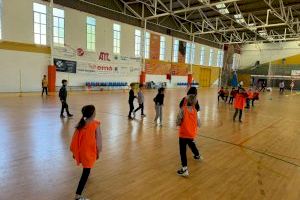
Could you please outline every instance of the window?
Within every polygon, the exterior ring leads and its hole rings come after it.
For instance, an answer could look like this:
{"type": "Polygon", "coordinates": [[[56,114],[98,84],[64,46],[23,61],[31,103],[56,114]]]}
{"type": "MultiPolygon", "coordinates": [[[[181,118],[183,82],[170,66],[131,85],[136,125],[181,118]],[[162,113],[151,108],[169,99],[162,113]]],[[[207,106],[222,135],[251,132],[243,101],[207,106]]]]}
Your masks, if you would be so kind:
{"type": "Polygon", "coordinates": [[[34,43],[37,44],[46,45],[47,43],[46,31],[47,27],[46,12],[46,6],[41,4],[35,3],[33,3],[34,21],[34,43]]]}
{"type": "Polygon", "coordinates": [[[145,34],[145,50],[144,55],[146,59],[149,59],[150,57],[150,34],[151,33],[147,32],[145,34]]]}
{"type": "Polygon", "coordinates": [[[164,36],[160,36],[160,60],[165,60],[165,44],[166,46],[165,42],[166,44],[165,37],[164,36]]]}
{"type": "Polygon", "coordinates": [[[217,65],[219,67],[223,67],[223,51],[222,50],[218,50],[217,65]]]}
{"type": "Polygon", "coordinates": [[[191,44],[190,43],[186,43],[186,50],[185,59],[185,63],[187,63],[188,65],[190,58],[190,52],[191,44]]]}
{"type": "Polygon", "coordinates": [[[177,39],[175,39],[173,45],[173,62],[178,62],[179,47],[179,40],[177,39]]]}
{"type": "Polygon", "coordinates": [[[193,42],[191,52],[190,63],[190,64],[194,64],[195,50],[195,45],[193,42]]]}
{"type": "Polygon", "coordinates": [[[116,54],[120,54],[120,42],[121,26],[118,24],[113,24],[113,53],[116,54]]]}
{"type": "Polygon", "coordinates": [[[239,68],[240,64],[240,54],[238,54],[234,53],[233,56],[232,68],[233,70],[237,70],[239,68]]]}
{"type": "Polygon", "coordinates": [[[55,8],[53,8],[53,40],[54,44],[63,45],[64,45],[64,10],[59,9],[55,8]]]}
{"type": "Polygon", "coordinates": [[[95,51],[96,37],[96,19],[91,17],[87,17],[87,22],[86,20],[87,26],[87,50],[91,51],[95,51]]]}
{"type": "Polygon", "coordinates": [[[205,55],[205,48],[206,47],[202,46],[200,52],[200,65],[204,65],[205,55]]]}
{"type": "Polygon", "coordinates": [[[2,38],[2,0],[0,0],[0,41],[2,38]]]}
{"type": "Polygon", "coordinates": [[[214,53],[214,49],[211,48],[210,51],[209,66],[212,66],[213,64],[214,53]]]}
{"type": "Polygon", "coordinates": [[[135,32],[135,57],[140,57],[141,55],[141,31],[136,29],[135,32]]]}
{"type": "Polygon", "coordinates": [[[193,64],[194,62],[194,56],[195,48],[195,44],[187,43],[186,46],[186,53],[185,60],[187,64],[193,64]]]}

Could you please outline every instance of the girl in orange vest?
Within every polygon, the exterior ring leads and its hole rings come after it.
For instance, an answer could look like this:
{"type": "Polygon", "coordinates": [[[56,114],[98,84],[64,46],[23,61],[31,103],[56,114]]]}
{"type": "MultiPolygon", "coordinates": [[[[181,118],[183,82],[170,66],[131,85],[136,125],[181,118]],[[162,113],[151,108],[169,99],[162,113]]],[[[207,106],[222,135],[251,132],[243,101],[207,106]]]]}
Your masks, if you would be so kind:
{"type": "MultiPolygon", "coordinates": [[[[187,105],[187,99],[188,95],[196,95],[197,97],[197,89],[196,87],[192,87],[188,90],[187,95],[187,96],[182,99],[179,105],[180,110],[182,107],[187,105]]],[[[197,99],[197,102],[195,106],[196,110],[199,111],[200,111],[200,107],[197,99]]]]}
{"type": "Polygon", "coordinates": [[[197,160],[203,159],[202,158],[198,150],[194,141],[194,137],[195,138],[197,133],[197,129],[200,125],[199,119],[197,115],[197,111],[195,108],[197,101],[196,95],[189,95],[187,98],[187,105],[182,107],[177,117],[177,121],[176,122],[177,126],[180,126],[179,133],[179,140],[180,154],[182,166],[182,168],[177,171],[177,174],[181,176],[188,176],[189,174],[187,166],[187,162],[186,147],[188,145],[192,151],[194,155],[194,159],[197,160]]]}
{"type": "Polygon", "coordinates": [[[240,88],[239,87],[238,92],[235,97],[234,104],[235,112],[233,118],[234,122],[239,111],[239,122],[242,122],[242,115],[244,107],[245,107],[246,101],[247,96],[248,96],[245,90],[246,89],[240,88]]]}
{"type": "Polygon", "coordinates": [[[95,161],[99,158],[99,154],[102,149],[102,143],[100,126],[100,122],[94,119],[96,114],[94,105],[87,105],[82,108],[82,117],[76,127],[76,130],[73,136],[70,148],[73,154],[73,158],[77,161],[77,165],[82,165],[83,169],[82,175],[80,180],[76,191],[75,200],[87,200],[82,196],[82,192],[88,179],[90,172],[91,168],[93,168],[95,161]]]}

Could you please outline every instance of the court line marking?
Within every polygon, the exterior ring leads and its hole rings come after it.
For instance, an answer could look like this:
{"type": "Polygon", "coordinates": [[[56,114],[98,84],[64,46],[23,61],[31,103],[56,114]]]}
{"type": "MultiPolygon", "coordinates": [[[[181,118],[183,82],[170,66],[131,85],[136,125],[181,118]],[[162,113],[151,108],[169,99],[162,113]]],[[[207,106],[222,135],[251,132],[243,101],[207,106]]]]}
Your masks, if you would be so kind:
{"type": "Polygon", "coordinates": [[[252,139],[263,132],[264,130],[268,129],[274,125],[275,124],[282,120],[283,118],[280,117],[278,120],[276,120],[269,125],[263,128],[256,133],[254,135],[250,136],[241,142],[237,144],[242,146],[244,143],[245,143],[252,139]]]}

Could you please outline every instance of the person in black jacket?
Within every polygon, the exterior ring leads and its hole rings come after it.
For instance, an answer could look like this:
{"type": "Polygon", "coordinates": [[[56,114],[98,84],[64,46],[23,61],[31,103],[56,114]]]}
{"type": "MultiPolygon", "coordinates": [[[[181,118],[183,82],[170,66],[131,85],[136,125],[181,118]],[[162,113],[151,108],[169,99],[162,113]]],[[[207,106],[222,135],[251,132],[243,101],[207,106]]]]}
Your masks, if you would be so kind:
{"type": "MultiPolygon", "coordinates": [[[[187,105],[187,99],[188,95],[196,95],[197,97],[197,89],[196,87],[192,87],[188,90],[187,95],[187,96],[182,99],[179,105],[180,110],[182,107],[187,105]]],[[[200,111],[200,107],[198,101],[198,99],[196,104],[195,105],[195,109],[198,111],[196,112],[200,111]]]]}
{"type": "Polygon", "coordinates": [[[130,85],[131,88],[129,92],[129,101],[128,99],[129,106],[129,110],[128,119],[132,119],[130,120],[134,119],[132,117],[132,113],[134,110],[134,100],[136,97],[134,94],[133,85],[130,85]]]}
{"type": "Polygon", "coordinates": [[[155,104],[156,116],[154,120],[155,123],[157,123],[158,118],[160,121],[160,126],[162,126],[162,109],[164,102],[164,90],[166,89],[162,88],[159,88],[158,93],[154,99],[155,104]]]}
{"type": "Polygon", "coordinates": [[[63,114],[65,109],[66,109],[67,115],[68,117],[72,117],[74,115],[70,114],[68,105],[66,99],[67,101],[67,90],[66,88],[67,84],[67,80],[63,79],[65,80],[62,80],[62,87],[60,88],[59,95],[60,100],[62,104],[62,106],[60,116],[61,118],[65,118],[65,116],[63,114]]]}

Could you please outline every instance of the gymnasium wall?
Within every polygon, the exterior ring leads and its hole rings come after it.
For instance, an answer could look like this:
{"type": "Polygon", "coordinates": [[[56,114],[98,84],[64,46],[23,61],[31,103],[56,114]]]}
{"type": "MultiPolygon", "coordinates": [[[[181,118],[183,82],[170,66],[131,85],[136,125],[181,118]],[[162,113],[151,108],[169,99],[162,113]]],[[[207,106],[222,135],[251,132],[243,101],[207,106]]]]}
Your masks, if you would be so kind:
{"type": "Polygon", "coordinates": [[[48,54],[18,51],[5,50],[1,49],[0,52],[0,58],[1,62],[0,67],[0,82],[1,80],[0,89],[1,92],[9,92],[30,91],[40,91],[41,85],[41,77],[47,73],[47,68],[49,56],[48,54]]]}
{"type": "MultiPolygon", "coordinates": [[[[46,1],[36,0],[3,0],[2,13],[2,40],[0,44],[1,71],[0,75],[1,81],[0,88],[0,92],[16,92],[20,91],[20,83],[23,92],[36,91],[40,90],[42,75],[47,72],[47,67],[50,63],[50,54],[49,47],[33,45],[34,36],[33,35],[33,2],[42,3],[46,1]],[[17,78],[13,78],[21,75],[21,81],[17,78]]],[[[95,16],[69,8],[56,5],[54,6],[65,10],[65,44],[69,47],[75,49],[80,48],[85,49],[86,45],[86,17],[89,16],[96,18],[96,52],[107,52],[113,57],[112,49],[113,39],[112,31],[113,23],[117,23],[121,25],[121,51],[120,56],[128,58],[134,58],[134,30],[140,28],[111,20],[106,18],[95,16]]],[[[135,73],[119,74],[113,74],[101,73],[95,74],[79,73],[73,74],[69,73],[57,72],[57,85],[60,85],[61,79],[68,79],[71,86],[81,86],[87,81],[123,81],[130,82],[139,80],[139,73],[135,73]]],[[[172,78],[172,86],[176,81],[185,83],[186,79],[187,69],[183,70],[183,68],[187,68],[186,64],[171,63],[172,53],[172,44],[173,38],[165,34],[166,40],[166,46],[165,61],[162,61],[150,59],[145,62],[151,65],[156,62],[164,70],[160,71],[151,71],[150,75],[146,75],[146,81],[150,80],[163,81],[159,78],[165,77],[166,68],[169,66],[177,72],[172,78]]],[[[200,50],[201,44],[196,44],[195,51],[195,64],[199,64],[200,60],[200,50]]],[[[204,65],[207,66],[209,61],[209,55],[210,47],[203,45],[205,48],[205,60],[204,65]]],[[[214,54],[213,65],[217,64],[217,53],[218,49],[214,48],[214,54]]],[[[152,35],[159,35],[158,33],[150,32],[152,38],[152,35]]],[[[89,62],[96,62],[92,59],[84,61],[89,62]]],[[[65,58],[63,55],[58,57],[65,58]]]]}
{"type": "Polygon", "coordinates": [[[245,68],[246,67],[254,66],[254,65],[256,61],[260,61],[260,64],[268,63],[274,61],[275,61],[279,64],[278,62],[282,62],[282,58],[286,58],[286,64],[300,64],[300,41],[289,41],[291,42],[273,43],[248,44],[241,47],[241,67],[245,68]]]}

